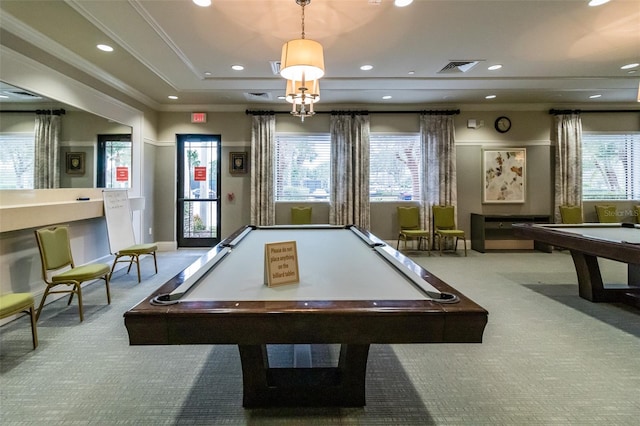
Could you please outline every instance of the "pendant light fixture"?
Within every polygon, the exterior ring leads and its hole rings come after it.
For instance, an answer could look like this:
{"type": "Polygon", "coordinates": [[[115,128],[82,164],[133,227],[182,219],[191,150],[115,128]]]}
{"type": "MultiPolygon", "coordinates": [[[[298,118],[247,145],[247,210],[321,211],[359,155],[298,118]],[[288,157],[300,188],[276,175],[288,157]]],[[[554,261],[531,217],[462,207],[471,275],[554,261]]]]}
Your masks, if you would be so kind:
{"type": "Polygon", "coordinates": [[[313,104],[319,100],[319,80],[324,74],[323,46],[316,41],[305,38],[304,18],[305,20],[304,7],[310,4],[311,0],[296,0],[296,3],[302,7],[302,14],[301,25],[302,29],[301,38],[289,41],[283,45],[282,50],[280,75],[287,79],[286,94],[286,100],[292,104],[292,115],[300,117],[303,122],[305,117],[314,116],[313,104]]]}
{"type": "Polygon", "coordinates": [[[281,65],[280,75],[288,80],[303,81],[320,79],[324,74],[324,67],[323,48],[321,44],[313,40],[305,38],[304,18],[305,20],[304,10],[305,6],[310,4],[311,0],[296,0],[296,3],[302,7],[302,29],[301,38],[289,41],[284,44],[282,48],[281,65]]]}

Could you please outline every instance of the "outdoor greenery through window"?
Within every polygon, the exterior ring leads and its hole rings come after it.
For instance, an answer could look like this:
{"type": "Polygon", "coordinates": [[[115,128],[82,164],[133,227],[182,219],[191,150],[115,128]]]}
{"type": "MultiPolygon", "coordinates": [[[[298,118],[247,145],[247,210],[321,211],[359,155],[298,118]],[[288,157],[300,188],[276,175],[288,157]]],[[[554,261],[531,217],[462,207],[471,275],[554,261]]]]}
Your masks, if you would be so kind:
{"type": "Polygon", "coordinates": [[[584,133],[582,140],[583,200],[635,200],[640,199],[640,133],[584,133]]]}
{"type": "Polygon", "coordinates": [[[325,201],[329,199],[331,165],[330,160],[330,134],[277,134],[275,138],[275,187],[276,201],[325,201]]]}
{"type": "Polygon", "coordinates": [[[34,166],[35,144],[34,135],[25,133],[15,134],[5,133],[0,135],[0,189],[34,189],[34,166]]]}
{"type": "Polygon", "coordinates": [[[371,134],[370,139],[370,201],[421,200],[421,149],[420,138],[418,134],[397,134],[391,135],[371,134]]]}

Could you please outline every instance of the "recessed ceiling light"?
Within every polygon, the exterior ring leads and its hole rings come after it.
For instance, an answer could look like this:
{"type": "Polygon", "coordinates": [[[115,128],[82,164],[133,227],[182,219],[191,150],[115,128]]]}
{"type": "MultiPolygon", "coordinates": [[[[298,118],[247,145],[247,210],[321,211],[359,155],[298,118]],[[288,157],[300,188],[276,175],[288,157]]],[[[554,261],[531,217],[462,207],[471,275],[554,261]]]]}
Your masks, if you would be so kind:
{"type": "Polygon", "coordinates": [[[400,7],[404,7],[412,3],[414,1],[412,0],[395,0],[394,3],[395,6],[400,7]]]}
{"type": "Polygon", "coordinates": [[[408,74],[409,75],[414,75],[415,73],[415,71],[411,70],[413,71],[409,71],[408,74]]]}
{"type": "Polygon", "coordinates": [[[602,5],[609,2],[611,0],[590,0],[589,4],[588,5],[593,7],[602,5]]]}
{"type": "Polygon", "coordinates": [[[96,47],[100,50],[104,51],[105,52],[111,52],[114,50],[113,47],[110,46],[105,44],[98,44],[96,47]]]}
{"type": "Polygon", "coordinates": [[[178,96],[173,95],[169,95],[168,98],[173,100],[177,100],[178,98],[178,96]]]}
{"type": "Polygon", "coordinates": [[[626,70],[635,68],[639,66],[640,66],[640,64],[638,63],[632,63],[625,65],[621,67],[622,70],[626,70]]]}
{"type": "Polygon", "coordinates": [[[489,95],[485,96],[485,99],[492,99],[496,98],[496,95],[489,95]]]}
{"type": "Polygon", "coordinates": [[[244,66],[240,65],[232,65],[232,67],[231,68],[236,71],[240,71],[244,70],[244,66]]]}
{"type": "Polygon", "coordinates": [[[211,5],[211,0],[193,0],[193,3],[201,7],[207,7],[211,5]]]}
{"type": "Polygon", "coordinates": [[[205,71],[204,74],[206,76],[212,76],[212,73],[208,71],[205,71]]]}
{"type": "Polygon", "coordinates": [[[603,95],[599,94],[594,94],[596,95],[590,95],[589,98],[592,99],[600,98],[603,95]]]}
{"type": "Polygon", "coordinates": [[[392,99],[392,96],[390,95],[386,95],[381,98],[384,100],[392,99]]]}
{"type": "Polygon", "coordinates": [[[488,70],[494,71],[492,70],[497,70],[502,68],[502,65],[500,64],[496,64],[494,65],[490,66],[489,65],[488,70]]]}
{"type": "Polygon", "coordinates": [[[359,68],[364,71],[368,71],[374,68],[372,67],[374,66],[366,64],[368,65],[363,65],[359,68]]]}

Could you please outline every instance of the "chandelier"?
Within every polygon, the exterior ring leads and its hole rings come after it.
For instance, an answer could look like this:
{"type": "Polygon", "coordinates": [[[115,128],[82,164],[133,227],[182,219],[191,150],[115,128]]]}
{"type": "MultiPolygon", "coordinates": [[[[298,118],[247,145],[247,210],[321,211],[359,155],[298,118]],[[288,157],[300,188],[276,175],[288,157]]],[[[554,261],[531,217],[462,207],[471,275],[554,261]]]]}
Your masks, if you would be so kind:
{"type": "Polygon", "coordinates": [[[308,80],[304,83],[300,81],[288,80],[286,88],[286,94],[285,98],[287,102],[292,103],[292,109],[291,113],[293,116],[300,117],[303,122],[305,117],[313,116],[315,113],[313,110],[313,104],[320,100],[319,87],[319,80],[308,80]]]}
{"type": "Polygon", "coordinates": [[[313,115],[313,104],[319,100],[319,85],[318,81],[324,74],[323,46],[316,41],[305,38],[304,17],[304,7],[310,4],[311,0],[296,0],[296,3],[302,7],[301,22],[301,38],[286,42],[282,47],[281,66],[280,75],[287,79],[286,100],[293,104],[291,115],[299,116],[303,119],[313,115]]]}

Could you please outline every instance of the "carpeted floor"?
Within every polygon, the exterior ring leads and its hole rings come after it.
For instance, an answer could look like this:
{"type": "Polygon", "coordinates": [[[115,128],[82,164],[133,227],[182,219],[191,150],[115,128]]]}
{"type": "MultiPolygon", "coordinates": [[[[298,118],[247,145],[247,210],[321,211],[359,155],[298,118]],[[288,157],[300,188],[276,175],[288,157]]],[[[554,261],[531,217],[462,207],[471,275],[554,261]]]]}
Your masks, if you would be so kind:
{"type": "MultiPolygon", "coordinates": [[[[76,305],[66,306],[66,298],[47,305],[38,324],[40,346],[33,352],[28,321],[25,317],[0,327],[0,423],[4,425],[109,424],[155,425],[164,424],[243,425],[392,425],[637,425],[640,419],[640,310],[612,304],[594,304],[578,297],[575,274],[569,253],[503,253],[433,256],[415,255],[414,260],[486,308],[490,314],[482,345],[372,345],[367,372],[367,404],[364,408],[332,409],[287,408],[251,410],[242,409],[242,383],[239,357],[235,346],[174,346],[140,347],[129,346],[122,314],[190,262],[201,252],[190,250],[159,254],[159,275],[153,275],[152,259],[143,260],[143,283],[138,285],[135,274],[115,273],[112,282],[112,304],[107,306],[103,285],[91,285],[84,290],[85,322],[79,323],[76,305]]],[[[625,268],[610,261],[603,266],[608,281],[625,281],[625,268]]],[[[328,362],[337,356],[333,347],[314,346],[314,356],[328,362]]],[[[274,356],[287,357],[287,347],[281,347],[274,356]]]]}

